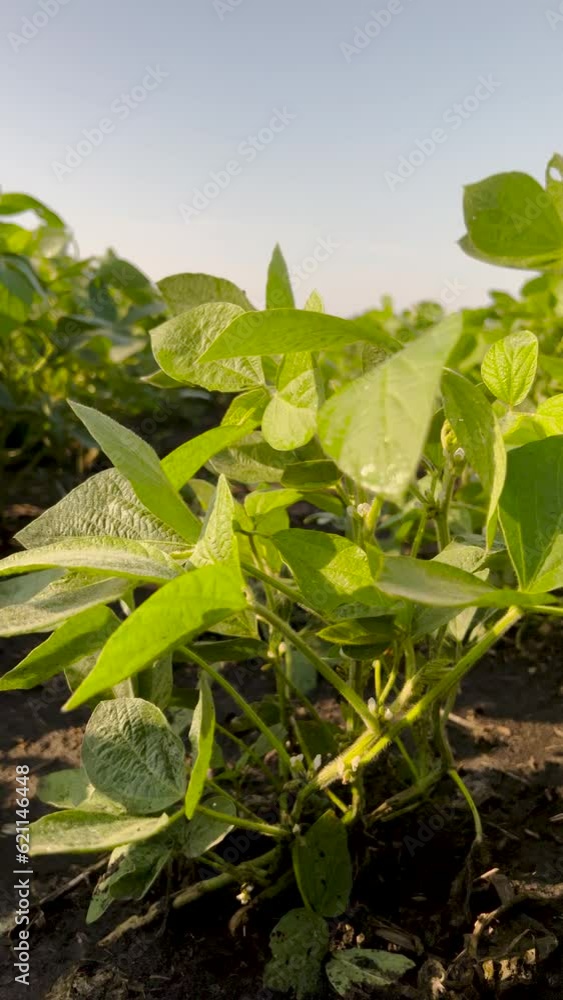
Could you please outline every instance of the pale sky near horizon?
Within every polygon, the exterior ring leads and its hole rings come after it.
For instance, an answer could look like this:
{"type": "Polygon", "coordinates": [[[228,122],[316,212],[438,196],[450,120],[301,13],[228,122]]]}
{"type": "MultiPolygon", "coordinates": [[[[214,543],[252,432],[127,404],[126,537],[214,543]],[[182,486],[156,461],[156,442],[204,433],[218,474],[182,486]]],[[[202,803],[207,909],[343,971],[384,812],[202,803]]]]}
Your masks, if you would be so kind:
{"type": "Polygon", "coordinates": [[[269,254],[278,240],[296,278],[298,304],[317,286],[329,311],[348,314],[376,305],[383,293],[391,293],[400,306],[445,294],[449,305],[482,304],[490,287],[515,290],[528,275],[470,261],[455,244],[463,232],[462,186],[503,170],[525,170],[541,178],[551,153],[563,150],[562,95],[563,15],[559,0],[292,0],[121,0],[5,0],[0,11],[0,75],[3,81],[0,181],[3,190],[24,190],[45,201],[69,222],[83,255],[100,252],[109,244],[156,279],[180,271],[204,271],[230,277],[261,303],[269,254]]]}

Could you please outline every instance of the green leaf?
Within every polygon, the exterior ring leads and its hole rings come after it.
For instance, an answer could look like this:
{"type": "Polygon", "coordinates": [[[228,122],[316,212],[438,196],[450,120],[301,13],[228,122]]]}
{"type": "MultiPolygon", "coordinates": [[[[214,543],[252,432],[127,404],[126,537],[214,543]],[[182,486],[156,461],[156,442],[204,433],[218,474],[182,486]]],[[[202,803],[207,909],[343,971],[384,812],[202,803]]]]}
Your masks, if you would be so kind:
{"type": "Polygon", "coordinates": [[[370,606],[386,606],[390,603],[375,587],[368,557],[364,551],[354,543],[338,535],[307,529],[292,528],[278,533],[272,538],[283,558],[293,573],[305,600],[314,608],[328,614],[340,605],[354,601],[370,606]]]}
{"type": "Polygon", "coordinates": [[[461,334],[461,315],[450,316],[399,352],[331,398],[321,409],[319,417],[319,433],[324,449],[340,468],[360,485],[391,501],[400,503],[416,471],[431,421],[443,367],[461,334]]]}
{"type": "Polygon", "coordinates": [[[0,576],[19,574],[46,568],[89,569],[131,579],[142,579],[148,582],[159,583],[170,580],[181,574],[182,570],[167,553],[153,544],[112,537],[86,537],[82,538],[71,538],[15,553],[0,561],[0,576]]]}
{"type": "Polygon", "coordinates": [[[348,846],[348,836],[346,827],[332,811],[326,811],[311,827],[303,837],[297,838],[292,851],[293,864],[297,883],[305,905],[320,915],[327,917],[335,917],[343,913],[348,904],[353,882],[352,867],[348,846]]]}
{"type": "Polygon", "coordinates": [[[108,469],[90,477],[61,500],[21,530],[15,537],[26,548],[49,544],[63,537],[96,536],[110,536],[153,543],[161,548],[177,550],[185,546],[183,538],[152,513],[142,504],[128,481],[115,469],[108,469]]]}
{"type": "Polygon", "coordinates": [[[317,633],[318,637],[322,640],[342,646],[357,646],[380,645],[385,648],[392,642],[396,634],[392,617],[383,616],[375,618],[359,618],[341,622],[326,627],[317,633]]]}
{"type": "Polygon", "coordinates": [[[209,363],[228,358],[243,358],[250,355],[261,356],[334,349],[362,340],[377,339],[380,335],[379,331],[368,332],[360,324],[334,316],[306,310],[281,308],[260,312],[246,313],[232,318],[231,323],[222,330],[201,358],[202,363],[209,363]]]}
{"type": "Polygon", "coordinates": [[[472,467],[478,474],[484,489],[489,497],[487,516],[487,546],[491,546],[494,540],[498,505],[506,474],[506,452],[501,431],[493,410],[480,390],[461,375],[454,372],[446,372],[442,379],[445,413],[472,467]]]}
{"type": "Polygon", "coordinates": [[[266,409],[262,421],[262,432],[267,442],[274,448],[285,451],[301,447],[308,443],[316,433],[318,408],[322,399],[322,387],[319,374],[308,351],[289,355],[281,362],[277,383],[277,390],[266,409]]]}
{"type": "Polygon", "coordinates": [[[166,831],[163,835],[157,836],[148,841],[143,841],[126,845],[113,851],[110,860],[108,873],[103,877],[95,888],[86,918],[86,924],[92,923],[102,915],[114,899],[143,899],[173,855],[171,840],[166,831]]]}
{"type": "Polygon", "coordinates": [[[152,447],[127,428],[122,427],[109,417],[81,404],[71,403],[73,409],[117,469],[129,481],[141,503],[188,541],[194,542],[198,537],[200,526],[198,520],[187,507],[166,476],[152,447]]]}
{"type": "Polygon", "coordinates": [[[287,487],[296,487],[305,491],[322,489],[337,484],[341,477],[337,466],[331,461],[324,459],[313,459],[289,465],[283,472],[281,479],[282,484],[287,487]]]}
{"type": "Polygon", "coordinates": [[[562,220],[563,220],[563,157],[559,154],[554,154],[548,163],[546,170],[546,189],[562,220]]]}
{"type": "Polygon", "coordinates": [[[238,426],[221,426],[211,429],[179,446],[162,460],[162,468],[175,489],[179,489],[195,476],[198,471],[216,454],[229,447],[252,432],[260,421],[252,420],[238,426]]]}
{"type": "MultiPolygon", "coordinates": [[[[190,858],[198,858],[221,842],[234,827],[222,820],[214,819],[197,811],[188,825],[185,840],[185,854],[190,858]]],[[[236,817],[236,804],[230,797],[218,794],[208,798],[202,803],[208,809],[213,809],[218,812],[236,817]]]]}
{"type": "Polygon", "coordinates": [[[173,689],[173,674],[172,655],[168,654],[158,660],[151,666],[140,672],[137,676],[137,692],[139,697],[155,705],[161,709],[165,709],[169,705],[173,689]]]}
{"type": "Polygon", "coordinates": [[[255,426],[259,426],[264,412],[270,400],[269,390],[263,385],[258,388],[249,390],[235,397],[228,408],[221,422],[221,426],[241,426],[251,421],[255,426]]]}
{"type": "Polygon", "coordinates": [[[481,374],[485,384],[492,394],[511,407],[520,404],[529,394],[535,379],[538,360],[538,339],[531,331],[520,331],[503,338],[493,344],[486,353],[481,366],[481,374]]]}
{"type": "Polygon", "coordinates": [[[326,969],[328,979],[335,990],[341,997],[347,997],[356,984],[377,988],[391,986],[407,972],[415,967],[415,962],[395,952],[369,949],[353,948],[335,952],[326,969]]]}
{"type": "Polygon", "coordinates": [[[36,647],[17,665],[0,678],[0,690],[29,689],[46,681],[75,662],[100,650],[106,640],[118,626],[119,621],[112,611],[105,607],[95,607],[83,611],[58,627],[49,638],[36,647]]]}
{"type": "Polygon", "coordinates": [[[85,769],[81,768],[64,769],[39,778],[36,794],[41,801],[59,808],[75,808],[82,812],[88,811],[103,812],[114,814],[123,814],[127,810],[119,803],[112,800],[96,789],[89,781],[85,769]]]}
{"type": "Polygon", "coordinates": [[[160,367],[169,375],[178,381],[202,387],[211,391],[236,392],[259,385],[263,380],[262,368],[258,358],[247,355],[227,364],[222,361],[210,362],[206,355],[224,329],[228,327],[237,316],[260,315],[253,313],[246,313],[238,306],[227,303],[209,303],[193,308],[151,330],[151,339],[154,356],[160,367]]]}
{"type": "Polygon", "coordinates": [[[95,667],[65,705],[66,710],[76,707],[98,693],[135,674],[184,641],[188,641],[246,605],[239,578],[232,575],[224,565],[210,565],[191,571],[165,585],[154,593],[129,616],[107,642],[95,667]]]}
{"type": "Polygon", "coordinates": [[[215,711],[212,693],[207,676],[201,672],[200,677],[200,696],[194,713],[190,731],[190,742],[192,750],[192,767],[185,799],[185,814],[188,819],[192,819],[203,792],[213,753],[215,733],[215,711]]]}
{"type": "Polygon", "coordinates": [[[563,436],[559,435],[524,445],[509,452],[507,476],[500,504],[500,519],[508,550],[521,587],[530,592],[550,591],[563,586],[563,436]]]}
{"type": "Polygon", "coordinates": [[[166,814],[156,817],[140,817],[130,816],[124,817],[103,812],[98,813],[71,809],[47,815],[30,825],[31,841],[30,855],[35,856],[68,853],[98,853],[112,849],[123,844],[144,840],[157,834],[168,826],[169,818],[166,814]]]}
{"type": "Polygon", "coordinates": [[[245,497],[244,504],[246,513],[252,518],[256,518],[267,514],[276,509],[285,509],[304,499],[304,494],[298,490],[290,489],[270,489],[264,491],[256,490],[250,493],[245,497]]]}
{"type": "Polygon", "coordinates": [[[270,938],[272,957],[265,968],[264,983],[267,988],[284,992],[294,991],[297,1000],[303,1000],[307,997],[317,993],[320,982],[321,964],[329,946],[329,931],[324,919],[306,909],[294,909],[285,914],[273,929],[270,938]]]}
{"type": "Polygon", "coordinates": [[[313,290],[310,294],[304,305],[304,310],[322,313],[326,312],[325,311],[323,300],[318,291],[313,290]]]}
{"type": "Polygon", "coordinates": [[[174,734],[161,710],[140,698],[121,698],[98,703],[86,727],[82,748],[82,763],[90,782],[111,799],[124,805],[132,814],[143,815],[160,812],[183,797],[186,785],[184,750],[181,740],[174,734]]]}
{"type": "Polygon", "coordinates": [[[469,573],[436,560],[428,561],[399,556],[389,556],[384,559],[383,567],[377,579],[377,584],[385,593],[421,604],[448,608],[468,606],[502,608],[514,605],[524,607],[539,603],[538,599],[528,594],[508,589],[498,589],[469,573]]]}
{"type": "Polygon", "coordinates": [[[238,662],[260,657],[265,659],[267,652],[267,644],[262,640],[255,638],[237,638],[212,641],[207,640],[191,643],[193,650],[207,663],[212,665],[223,662],[238,662]]]}
{"type": "Polygon", "coordinates": [[[223,474],[229,479],[245,484],[266,483],[270,482],[275,483],[280,482],[285,471],[296,460],[294,452],[282,452],[274,450],[263,438],[259,432],[254,432],[243,439],[235,446],[218,453],[209,462],[210,468],[217,474],[223,474]]]}
{"type": "Polygon", "coordinates": [[[0,216],[4,216],[26,212],[30,211],[34,213],[51,228],[64,228],[64,223],[62,219],[42,202],[26,194],[13,192],[0,193],[0,216]]]}
{"type": "Polygon", "coordinates": [[[235,505],[227,479],[222,474],[218,481],[213,500],[206,515],[200,539],[190,557],[191,564],[197,567],[210,564],[226,564],[230,566],[232,571],[236,572],[239,567],[237,542],[233,526],[235,514],[235,505]]]}
{"type": "Polygon", "coordinates": [[[165,301],[171,315],[175,316],[200,305],[213,302],[231,303],[248,312],[254,308],[243,291],[229,280],[201,273],[181,273],[163,278],[157,285],[165,301]]]}
{"type": "Polygon", "coordinates": [[[267,309],[294,307],[295,303],[288,271],[286,263],[279,245],[276,243],[269,266],[268,271],[266,294],[266,305],[267,309]]]}
{"type": "Polygon", "coordinates": [[[62,621],[88,608],[111,603],[121,598],[131,586],[130,580],[122,578],[99,579],[96,573],[80,572],[65,573],[59,570],[46,570],[0,582],[0,635],[9,636],[49,630],[62,621]]]}
{"type": "Polygon", "coordinates": [[[479,259],[503,266],[540,270],[559,269],[563,260],[563,223],[550,196],[533,177],[520,172],[512,172],[494,175],[476,184],[467,186],[464,191],[464,214],[468,234],[459,242],[466,253],[479,259]]]}

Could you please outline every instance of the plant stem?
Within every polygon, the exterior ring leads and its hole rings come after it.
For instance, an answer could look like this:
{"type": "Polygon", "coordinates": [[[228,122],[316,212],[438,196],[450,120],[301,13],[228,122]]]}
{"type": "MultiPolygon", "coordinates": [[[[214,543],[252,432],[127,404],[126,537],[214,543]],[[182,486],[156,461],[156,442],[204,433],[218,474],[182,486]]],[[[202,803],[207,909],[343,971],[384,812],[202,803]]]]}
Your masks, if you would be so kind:
{"type": "Polygon", "coordinates": [[[268,767],[259,755],[255,753],[252,747],[248,745],[220,724],[216,722],[216,730],[231,741],[240,748],[242,752],[248,754],[249,756],[260,769],[264,775],[278,792],[281,787],[281,783],[277,777],[268,767]]]}
{"type": "Polygon", "coordinates": [[[425,715],[435,702],[446,695],[457,685],[473,666],[504,633],[522,617],[523,610],[512,606],[459,661],[447,674],[398,720],[390,725],[387,733],[377,737],[370,731],[366,731],[338,758],[325,766],[308,788],[312,791],[317,787],[324,788],[339,778],[343,768],[349,767],[354,759],[360,755],[362,766],[380,755],[406,727],[411,726],[425,715]]]}
{"type": "Polygon", "coordinates": [[[447,772],[448,776],[452,779],[459,789],[466,801],[473,816],[475,831],[475,842],[480,844],[483,840],[483,827],[479,812],[472,796],[462,779],[455,768],[450,768],[447,772]]]}
{"type": "Polygon", "coordinates": [[[195,811],[212,819],[245,829],[252,830],[275,839],[285,839],[289,836],[289,832],[282,827],[276,826],[260,821],[255,821],[232,815],[206,807],[198,804],[195,811]]]}
{"type": "Polygon", "coordinates": [[[254,726],[264,735],[278,754],[285,762],[289,770],[291,770],[291,762],[289,754],[283,744],[237,690],[231,685],[221,673],[208,664],[189,646],[179,647],[190,660],[198,665],[217,683],[227,692],[254,726]]]}
{"type": "Polygon", "coordinates": [[[254,612],[279,630],[291,644],[301,651],[306,658],[314,665],[317,670],[339,693],[354,709],[370,730],[375,732],[376,728],[375,720],[362,700],[352,688],[319,656],[301,638],[291,627],[290,625],[269,609],[255,602],[251,607],[254,612]]]}

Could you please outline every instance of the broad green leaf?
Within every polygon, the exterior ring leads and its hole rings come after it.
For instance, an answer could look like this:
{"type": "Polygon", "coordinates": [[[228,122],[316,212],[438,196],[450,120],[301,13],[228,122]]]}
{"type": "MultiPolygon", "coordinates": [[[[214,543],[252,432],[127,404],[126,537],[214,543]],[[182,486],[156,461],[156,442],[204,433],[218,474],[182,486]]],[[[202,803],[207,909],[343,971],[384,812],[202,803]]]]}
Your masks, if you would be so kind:
{"type": "Polygon", "coordinates": [[[0,582],[0,635],[9,636],[50,630],[59,623],[88,608],[111,603],[121,598],[131,586],[130,580],[122,578],[99,579],[98,574],[83,572],[66,572],[59,570],[45,570],[0,582]]]}
{"type": "Polygon", "coordinates": [[[114,537],[85,537],[81,538],[67,538],[61,541],[15,553],[0,561],[0,576],[13,575],[48,568],[62,567],[68,569],[93,570],[131,579],[142,579],[147,582],[160,583],[173,579],[182,573],[181,567],[166,553],[153,544],[114,537]]]}
{"type": "Polygon", "coordinates": [[[175,316],[200,305],[213,302],[231,303],[248,312],[254,308],[243,291],[229,280],[201,273],[182,273],[163,278],[157,284],[171,315],[175,316]]]}
{"type": "Polygon", "coordinates": [[[563,434],[524,445],[509,452],[507,476],[500,504],[501,524],[509,553],[521,587],[531,592],[550,591],[563,586],[563,434]]]}
{"type": "Polygon", "coordinates": [[[416,471],[430,425],[443,367],[461,334],[461,315],[449,317],[374,369],[361,377],[326,402],[319,413],[319,433],[324,449],[343,471],[361,485],[394,502],[400,503],[416,471]]]}
{"type": "Polygon", "coordinates": [[[356,985],[379,988],[391,986],[407,972],[415,967],[415,962],[395,952],[358,948],[353,948],[334,952],[333,956],[327,965],[326,972],[331,985],[340,996],[347,997],[356,985]]]}
{"type": "Polygon", "coordinates": [[[235,397],[228,408],[221,422],[221,426],[241,426],[249,422],[254,423],[256,427],[260,424],[263,414],[270,399],[269,391],[264,385],[258,388],[249,390],[235,397]]]}
{"type": "Polygon", "coordinates": [[[529,394],[536,376],[538,357],[538,338],[530,331],[520,331],[503,338],[493,344],[486,353],[481,366],[481,374],[485,384],[492,394],[511,407],[520,404],[529,394]]]}
{"type": "Polygon", "coordinates": [[[61,809],[75,808],[82,812],[89,811],[110,813],[114,815],[126,813],[125,807],[119,803],[112,800],[94,787],[89,780],[83,767],[60,770],[39,778],[36,794],[41,801],[61,809]]]}
{"type": "Polygon", "coordinates": [[[17,323],[24,323],[29,315],[34,293],[33,287],[27,279],[9,259],[0,260],[0,314],[9,317],[17,323]]]}
{"type": "MultiPolygon", "coordinates": [[[[183,538],[146,508],[140,501],[129,482],[115,469],[109,469],[92,476],[19,532],[15,538],[27,549],[57,541],[62,537],[99,536],[110,536],[153,543],[164,549],[177,550],[185,546],[183,538]]],[[[197,525],[194,524],[194,533],[197,538],[197,525]]]]}
{"type": "Polygon", "coordinates": [[[559,269],[563,260],[563,223],[550,196],[533,177],[520,172],[511,172],[494,175],[478,183],[467,186],[464,191],[464,215],[468,234],[459,242],[465,252],[478,259],[504,266],[540,270],[559,269]]]}
{"type": "Polygon", "coordinates": [[[391,644],[396,634],[392,618],[385,616],[374,618],[359,618],[340,622],[326,627],[317,633],[318,637],[325,641],[343,646],[357,646],[380,645],[384,648],[391,644]]]}
{"type": "Polygon", "coordinates": [[[165,813],[158,817],[130,816],[124,817],[103,812],[97,813],[72,809],[50,814],[31,824],[31,855],[35,856],[65,853],[98,853],[112,849],[123,844],[144,840],[153,836],[167,827],[170,819],[165,813]]]}
{"type": "Polygon", "coordinates": [[[164,710],[169,704],[173,689],[173,667],[171,654],[168,654],[158,660],[151,666],[140,672],[137,676],[137,690],[138,696],[164,710]]]}
{"type": "Polygon", "coordinates": [[[285,914],[273,929],[270,938],[272,957],[265,968],[264,983],[267,988],[285,993],[294,992],[297,1000],[303,1000],[307,997],[317,994],[320,983],[321,964],[329,947],[329,931],[325,919],[306,909],[294,909],[285,914]]]}
{"type": "Polygon", "coordinates": [[[14,192],[0,193],[0,216],[4,216],[23,213],[29,211],[33,212],[50,227],[54,229],[59,228],[64,228],[64,223],[62,219],[42,202],[27,194],[14,192]]]}
{"type": "Polygon", "coordinates": [[[339,482],[341,477],[337,466],[331,461],[324,459],[313,459],[292,464],[283,470],[281,481],[285,487],[295,487],[305,491],[314,491],[334,485],[339,482]]]}
{"type": "Polygon", "coordinates": [[[130,483],[140,501],[155,515],[176,531],[180,536],[191,542],[195,541],[199,533],[199,521],[186,506],[164,473],[157,455],[149,444],[128,429],[123,427],[107,416],[81,404],[71,403],[72,409],[82,421],[116,468],[130,483]]]}
{"type": "Polygon", "coordinates": [[[126,619],[107,642],[95,667],[66,704],[65,710],[77,707],[94,695],[137,673],[171,650],[182,641],[188,641],[246,605],[238,577],[233,577],[224,565],[210,565],[188,572],[157,590],[126,619]]]}
{"type": "Polygon", "coordinates": [[[211,429],[179,446],[162,460],[162,468],[175,489],[179,489],[187,483],[213,456],[234,444],[252,432],[261,421],[252,420],[238,426],[221,426],[211,429]]]}
{"type": "Polygon", "coordinates": [[[286,469],[297,460],[294,452],[282,452],[274,450],[263,438],[259,432],[255,432],[242,439],[237,445],[216,454],[209,462],[210,468],[217,474],[224,474],[228,479],[247,484],[266,483],[279,483],[286,469]]]}
{"type": "Polygon", "coordinates": [[[298,886],[305,904],[321,916],[335,917],[343,913],[348,904],[353,882],[352,865],[348,847],[348,835],[346,827],[333,811],[326,811],[312,826],[303,837],[298,837],[294,844],[292,852],[293,865],[298,886]]]}
{"type": "Polygon", "coordinates": [[[200,673],[200,693],[190,729],[190,741],[192,752],[192,766],[185,798],[185,815],[191,821],[203,793],[213,753],[215,733],[215,711],[213,698],[208,678],[205,674],[200,673]]]}
{"type": "Polygon", "coordinates": [[[364,551],[354,543],[338,535],[307,529],[292,528],[275,534],[273,540],[293,574],[306,601],[314,608],[328,614],[340,605],[356,602],[370,606],[386,606],[390,603],[375,587],[368,557],[364,551]]]}
{"type": "Polygon", "coordinates": [[[239,662],[260,657],[265,659],[267,652],[267,645],[262,639],[247,637],[212,641],[206,640],[192,643],[191,645],[195,652],[208,664],[239,662]]]}
{"type": "Polygon", "coordinates": [[[172,805],[184,795],[186,784],[184,749],[181,740],[174,734],[161,710],[140,698],[121,698],[100,703],[94,710],[85,730],[82,748],[82,764],[91,783],[111,799],[120,803],[132,814],[143,815],[159,812],[172,805]]]}
{"type": "Polygon", "coordinates": [[[112,611],[102,606],[84,610],[62,624],[43,642],[34,649],[15,667],[0,677],[0,690],[29,689],[46,681],[75,662],[100,650],[106,640],[118,626],[119,621],[112,611]]]}
{"type": "Polygon", "coordinates": [[[304,494],[300,491],[292,489],[271,489],[263,491],[257,490],[250,493],[245,497],[244,506],[247,513],[251,518],[256,518],[267,514],[276,509],[284,509],[304,499],[304,494]]]}
{"type": "Polygon", "coordinates": [[[277,390],[266,409],[262,421],[262,432],[266,441],[275,449],[286,451],[301,447],[308,443],[316,433],[318,408],[322,399],[322,387],[319,374],[315,368],[310,352],[289,354],[281,363],[277,383],[277,390]]]}
{"type": "Polygon", "coordinates": [[[368,331],[358,323],[334,316],[307,310],[282,308],[244,314],[234,317],[210,345],[200,360],[205,364],[229,358],[237,359],[249,356],[285,355],[296,352],[336,349],[348,344],[363,340],[377,339],[383,337],[378,330],[368,331]]]}
{"type": "Polygon", "coordinates": [[[99,882],[94,891],[85,922],[90,924],[100,917],[114,899],[143,899],[173,855],[172,842],[166,831],[163,835],[154,837],[150,840],[126,845],[113,851],[110,859],[108,872],[99,882]]]}
{"type": "Polygon", "coordinates": [[[293,308],[295,303],[286,262],[283,256],[280,246],[276,243],[268,269],[266,296],[266,309],[287,308],[293,308]]]}
{"type": "Polygon", "coordinates": [[[445,413],[471,465],[478,474],[484,489],[489,497],[487,516],[487,546],[491,546],[494,541],[498,504],[506,476],[506,453],[500,428],[492,408],[480,390],[461,375],[454,372],[446,372],[442,379],[445,413]]]}
{"type": "Polygon", "coordinates": [[[236,392],[259,385],[263,380],[262,368],[258,358],[247,355],[229,363],[222,361],[209,361],[206,356],[209,349],[236,317],[244,315],[260,315],[245,312],[238,306],[227,303],[210,303],[198,306],[162,324],[151,331],[151,339],[154,356],[160,367],[169,375],[178,381],[202,387],[211,391],[236,392]]]}
{"type": "MultiPolygon", "coordinates": [[[[198,858],[221,842],[234,827],[222,820],[214,819],[197,811],[187,826],[184,849],[188,858],[198,858]]],[[[215,810],[220,813],[236,816],[236,806],[232,798],[217,794],[201,803],[207,808],[215,810]]]]}
{"type": "Polygon", "coordinates": [[[198,567],[212,563],[229,565],[234,573],[238,568],[238,548],[233,526],[235,514],[235,505],[227,479],[220,475],[213,500],[207,512],[200,538],[190,557],[191,564],[198,567]]]}
{"type": "Polygon", "coordinates": [[[389,556],[384,559],[383,568],[376,580],[378,587],[387,594],[408,599],[419,604],[437,606],[448,608],[468,606],[501,608],[512,606],[530,606],[538,602],[538,598],[528,594],[513,590],[496,588],[472,574],[435,560],[428,561],[399,556],[389,556]]]}

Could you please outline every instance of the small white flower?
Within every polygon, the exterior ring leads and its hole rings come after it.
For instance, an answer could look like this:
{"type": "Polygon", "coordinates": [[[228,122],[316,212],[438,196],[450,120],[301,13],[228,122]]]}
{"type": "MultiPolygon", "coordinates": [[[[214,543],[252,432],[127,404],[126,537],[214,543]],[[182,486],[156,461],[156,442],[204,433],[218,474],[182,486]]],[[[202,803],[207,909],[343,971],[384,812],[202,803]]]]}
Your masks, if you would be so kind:
{"type": "Polygon", "coordinates": [[[292,829],[292,833],[297,836],[300,835],[301,831],[301,827],[300,825],[296,823],[293,827],[292,829]]]}
{"type": "Polygon", "coordinates": [[[370,504],[366,503],[360,503],[357,508],[357,513],[362,517],[366,517],[369,513],[371,508],[370,504]]]}
{"type": "Polygon", "coordinates": [[[461,461],[465,460],[465,451],[462,447],[458,447],[454,452],[453,456],[454,460],[461,461]]]}
{"type": "Polygon", "coordinates": [[[279,644],[278,648],[279,654],[285,654],[287,651],[287,646],[285,642],[281,641],[279,644]]]}
{"type": "Polygon", "coordinates": [[[321,767],[322,763],[322,756],[319,752],[315,757],[312,763],[313,770],[316,771],[321,767]]]}
{"type": "Polygon", "coordinates": [[[303,754],[299,754],[290,757],[290,763],[292,767],[296,767],[298,764],[302,763],[304,759],[304,755],[303,754]]]}
{"type": "Polygon", "coordinates": [[[352,772],[356,772],[358,769],[360,765],[361,761],[361,757],[359,756],[355,756],[351,762],[351,766],[352,772]]]}
{"type": "Polygon", "coordinates": [[[368,709],[370,713],[375,714],[377,711],[377,704],[375,698],[371,697],[368,701],[368,709]]]}
{"type": "Polygon", "coordinates": [[[243,905],[247,905],[250,901],[252,892],[254,888],[254,884],[247,883],[242,886],[240,893],[236,897],[243,905]]]}
{"type": "Polygon", "coordinates": [[[393,719],[393,713],[389,707],[386,707],[384,711],[384,717],[386,721],[389,721],[393,719]]]}

